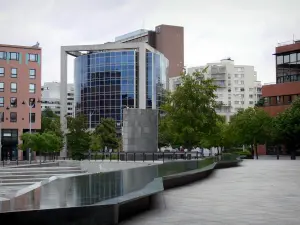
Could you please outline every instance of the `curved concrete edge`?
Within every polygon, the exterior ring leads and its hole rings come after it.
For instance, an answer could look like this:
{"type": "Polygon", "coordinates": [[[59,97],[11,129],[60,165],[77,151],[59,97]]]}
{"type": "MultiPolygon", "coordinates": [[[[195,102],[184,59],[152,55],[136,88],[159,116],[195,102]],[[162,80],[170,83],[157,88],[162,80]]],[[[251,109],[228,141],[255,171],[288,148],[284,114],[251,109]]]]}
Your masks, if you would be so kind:
{"type": "Polygon", "coordinates": [[[118,224],[118,223],[145,211],[151,209],[156,202],[157,195],[164,191],[162,178],[155,178],[152,182],[148,183],[145,187],[139,190],[117,198],[106,200],[94,205],[77,207],[36,210],[24,211],[16,211],[1,213],[0,218],[4,220],[6,219],[15,224],[23,225],[27,224],[36,225],[54,225],[52,224],[60,225],[71,224],[76,225],[87,224],[110,225],[118,224]]]}
{"type": "Polygon", "coordinates": [[[197,170],[193,170],[177,174],[175,174],[163,177],[163,181],[164,187],[165,190],[185,185],[194,182],[201,180],[209,176],[216,169],[220,169],[234,167],[239,166],[240,162],[242,162],[242,160],[238,159],[237,160],[227,161],[222,161],[216,162],[212,164],[197,170]]]}
{"type": "Polygon", "coordinates": [[[54,224],[59,225],[71,224],[75,225],[88,224],[109,225],[113,225],[154,207],[158,207],[154,204],[163,204],[157,202],[159,196],[164,190],[188,184],[206,178],[216,169],[238,166],[241,160],[237,159],[232,161],[226,161],[218,162],[197,170],[193,170],[177,174],[166,176],[162,178],[157,178],[138,191],[132,192],[118,198],[107,200],[96,205],[65,208],[46,209],[42,210],[18,211],[8,212],[0,214],[1,219],[7,219],[13,224],[50,225],[54,224]]]}

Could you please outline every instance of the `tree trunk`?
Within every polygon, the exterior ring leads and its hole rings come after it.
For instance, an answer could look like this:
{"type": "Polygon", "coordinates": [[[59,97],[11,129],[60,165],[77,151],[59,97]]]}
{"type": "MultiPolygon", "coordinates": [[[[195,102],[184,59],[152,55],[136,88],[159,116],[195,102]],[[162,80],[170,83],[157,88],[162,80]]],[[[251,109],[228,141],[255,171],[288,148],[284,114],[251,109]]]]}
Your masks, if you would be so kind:
{"type": "Polygon", "coordinates": [[[254,149],[252,144],[251,146],[251,151],[252,159],[254,159],[254,149]]]}
{"type": "Polygon", "coordinates": [[[255,137],[254,139],[254,146],[256,158],[257,160],[258,158],[257,143],[255,137]]]}

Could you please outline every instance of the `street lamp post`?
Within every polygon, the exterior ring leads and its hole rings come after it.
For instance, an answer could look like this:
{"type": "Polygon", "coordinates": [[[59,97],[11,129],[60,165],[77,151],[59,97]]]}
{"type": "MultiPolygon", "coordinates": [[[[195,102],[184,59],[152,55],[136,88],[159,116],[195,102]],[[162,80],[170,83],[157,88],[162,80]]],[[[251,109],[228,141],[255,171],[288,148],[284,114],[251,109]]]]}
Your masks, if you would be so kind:
{"type": "MultiPolygon", "coordinates": [[[[31,135],[32,131],[32,108],[36,107],[35,106],[35,103],[27,102],[25,100],[21,103],[24,105],[27,105],[29,108],[29,132],[31,135]]],[[[29,159],[29,164],[31,164],[31,148],[28,149],[29,153],[28,151],[29,159]]],[[[38,100],[37,103],[41,102],[42,101],[38,100]]]]}
{"type": "MultiPolygon", "coordinates": [[[[32,107],[34,107],[25,101],[22,102],[23,105],[27,105],[29,108],[29,132],[31,135],[32,131],[32,123],[31,119],[32,115],[32,107]]],[[[28,151],[29,159],[29,164],[31,164],[31,148],[28,149],[29,153],[28,151]]]]}
{"type": "Polygon", "coordinates": [[[89,130],[90,132],[92,128],[91,123],[92,119],[92,115],[96,114],[95,113],[95,111],[91,112],[89,112],[89,130]]]}

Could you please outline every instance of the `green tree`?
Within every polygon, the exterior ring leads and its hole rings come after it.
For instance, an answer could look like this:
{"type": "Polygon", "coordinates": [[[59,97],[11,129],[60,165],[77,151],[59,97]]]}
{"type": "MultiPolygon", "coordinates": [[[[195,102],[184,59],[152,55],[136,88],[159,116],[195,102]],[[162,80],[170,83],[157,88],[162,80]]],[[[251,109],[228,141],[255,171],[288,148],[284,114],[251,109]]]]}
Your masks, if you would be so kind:
{"type": "Polygon", "coordinates": [[[282,144],[284,144],[288,152],[290,152],[292,160],[296,159],[296,149],[300,148],[300,98],[298,98],[292,103],[291,107],[290,107],[281,113],[277,115],[274,119],[274,134],[273,138],[277,140],[277,144],[279,142],[282,144]]]}
{"type": "Polygon", "coordinates": [[[104,145],[103,147],[102,141],[100,136],[95,134],[96,133],[92,133],[90,137],[90,150],[93,152],[95,152],[96,156],[97,159],[97,154],[100,149],[103,149],[104,145]]]}
{"type": "Polygon", "coordinates": [[[161,108],[166,113],[163,119],[164,131],[171,135],[172,144],[180,145],[190,150],[193,146],[199,145],[206,135],[212,132],[217,120],[217,115],[215,110],[218,105],[215,100],[216,97],[214,93],[216,91],[217,87],[212,79],[204,79],[203,73],[205,73],[205,70],[201,72],[197,71],[190,75],[183,73],[181,77],[182,85],[176,88],[177,89],[165,99],[165,104],[163,104],[161,108]]]}
{"type": "Polygon", "coordinates": [[[46,132],[42,134],[42,135],[45,141],[45,147],[44,145],[45,151],[43,151],[54,155],[61,150],[61,138],[57,136],[55,132],[46,132]]]}
{"type": "Polygon", "coordinates": [[[107,148],[116,149],[119,147],[119,140],[117,137],[116,127],[115,122],[112,118],[102,118],[100,123],[95,129],[94,134],[98,136],[99,136],[100,139],[102,143],[103,148],[104,147],[106,146],[107,148]]]}
{"type": "Polygon", "coordinates": [[[270,137],[270,131],[272,128],[272,118],[262,109],[256,107],[252,108],[250,107],[244,110],[240,110],[231,120],[230,125],[230,130],[231,136],[236,144],[243,145],[247,145],[251,146],[252,151],[252,155],[256,154],[256,158],[258,159],[257,149],[257,145],[266,143],[270,137]]]}
{"type": "Polygon", "coordinates": [[[67,117],[67,126],[68,130],[67,137],[67,141],[68,151],[70,152],[70,156],[74,159],[83,159],[84,155],[84,153],[88,151],[90,143],[90,135],[88,131],[87,120],[87,119],[85,115],[77,115],[75,118],[71,117],[67,117]]]}
{"type": "Polygon", "coordinates": [[[45,132],[54,132],[56,136],[60,138],[60,150],[63,146],[63,133],[61,129],[60,119],[51,109],[47,108],[46,109],[42,111],[41,126],[40,134],[41,132],[41,134],[45,132]]]}
{"type": "Polygon", "coordinates": [[[219,116],[215,125],[212,129],[212,131],[208,134],[204,136],[206,137],[202,140],[201,145],[203,147],[208,148],[217,147],[219,153],[223,151],[225,147],[231,147],[232,145],[231,138],[228,134],[229,125],[228,124],[222,116],[219,116]]]}
{"type": "Polygon", "coordinates": [[[44,134],[36,133],[24,133],[21,137],[22,142],[24,142],[20,145],[20,149],[25,150],[29,149],[29,148],[33,151],[38,152],[40,156],[40,163],[41,161],[41,157],[42,153],[45,149],[46,143],[46,141],[43,135],[44,134]]]}

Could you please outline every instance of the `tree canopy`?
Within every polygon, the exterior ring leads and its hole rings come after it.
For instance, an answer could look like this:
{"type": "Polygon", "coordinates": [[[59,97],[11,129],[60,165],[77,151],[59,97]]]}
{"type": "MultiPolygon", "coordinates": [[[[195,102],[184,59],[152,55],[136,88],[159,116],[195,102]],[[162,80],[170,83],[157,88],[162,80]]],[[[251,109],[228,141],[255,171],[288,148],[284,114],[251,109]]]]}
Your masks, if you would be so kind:
{"type": "Polygon", "coordinates": [[[258,157],[257,150],[257,144],[265,144],[270,137],[270,135],[272,124],[272,118],[262,109],[256,107],[252,108],[250,107],[244,110],[240,110],[231,120],[229,126],[232,137],[236,145],[248,145],[252,147],[252,154],[254,154],[254,149],[257,157],[258,157]]]}
{"type": "Polygon", "coordinates": [[[90,144],[90,135],[88,131],[87,119],[85,115],[80,114],[75,117],[75,118],[71,117],[67,117],[67,125],[68,129],[67,138],[67,143],[68,151],[70,155],[73,159],[81,159],[84,157],[84,153],[88,151],[90,144]]]}
{"type": "Polygon", "coordinates": [[[291,158],[295,160],[295,151],[300,148],[300,98],[299,98],[294,101],[290,107],[281,113],[277,115],[274,119],[273,128],[274,126],[274,135],[277,140],[281,143],[285,145],[286,149],[291,153],[291,158]]]}
{"type": "Polygon", "coordinates": [[[214,93],[218,86],[215,85],[213,79],[204,79],[203,73],[206,71],[198,71],[191,74],[184,73],[181,77],[182,85],[176,88],[174,92],[167,96],[164,103],[161,108],[166,113],[161,123],[162,125],[162,131],[167,132],[164,134],[159,134],[163,136],[172,135],[166,139],[171,139],[174,144],[181,145],[189,150],[194,146],[199,145],[205,136],[213,131],[213,127],[216,125],[217,115],[215,110],[218,105],[215,100],[216,97],[214,93]]]}
{"type": "Polygon", "coordinates": [[[117,149],[119,146],[119,139],[117,138],[117,134],[115,122],[112,118],[102,118],[101,121],[95,129],[94,131],[94,135],[98,136],[99,140],[100,139],[102,146],[103,147],[107,146],[105,147],[112,149],[117,149]]]}

